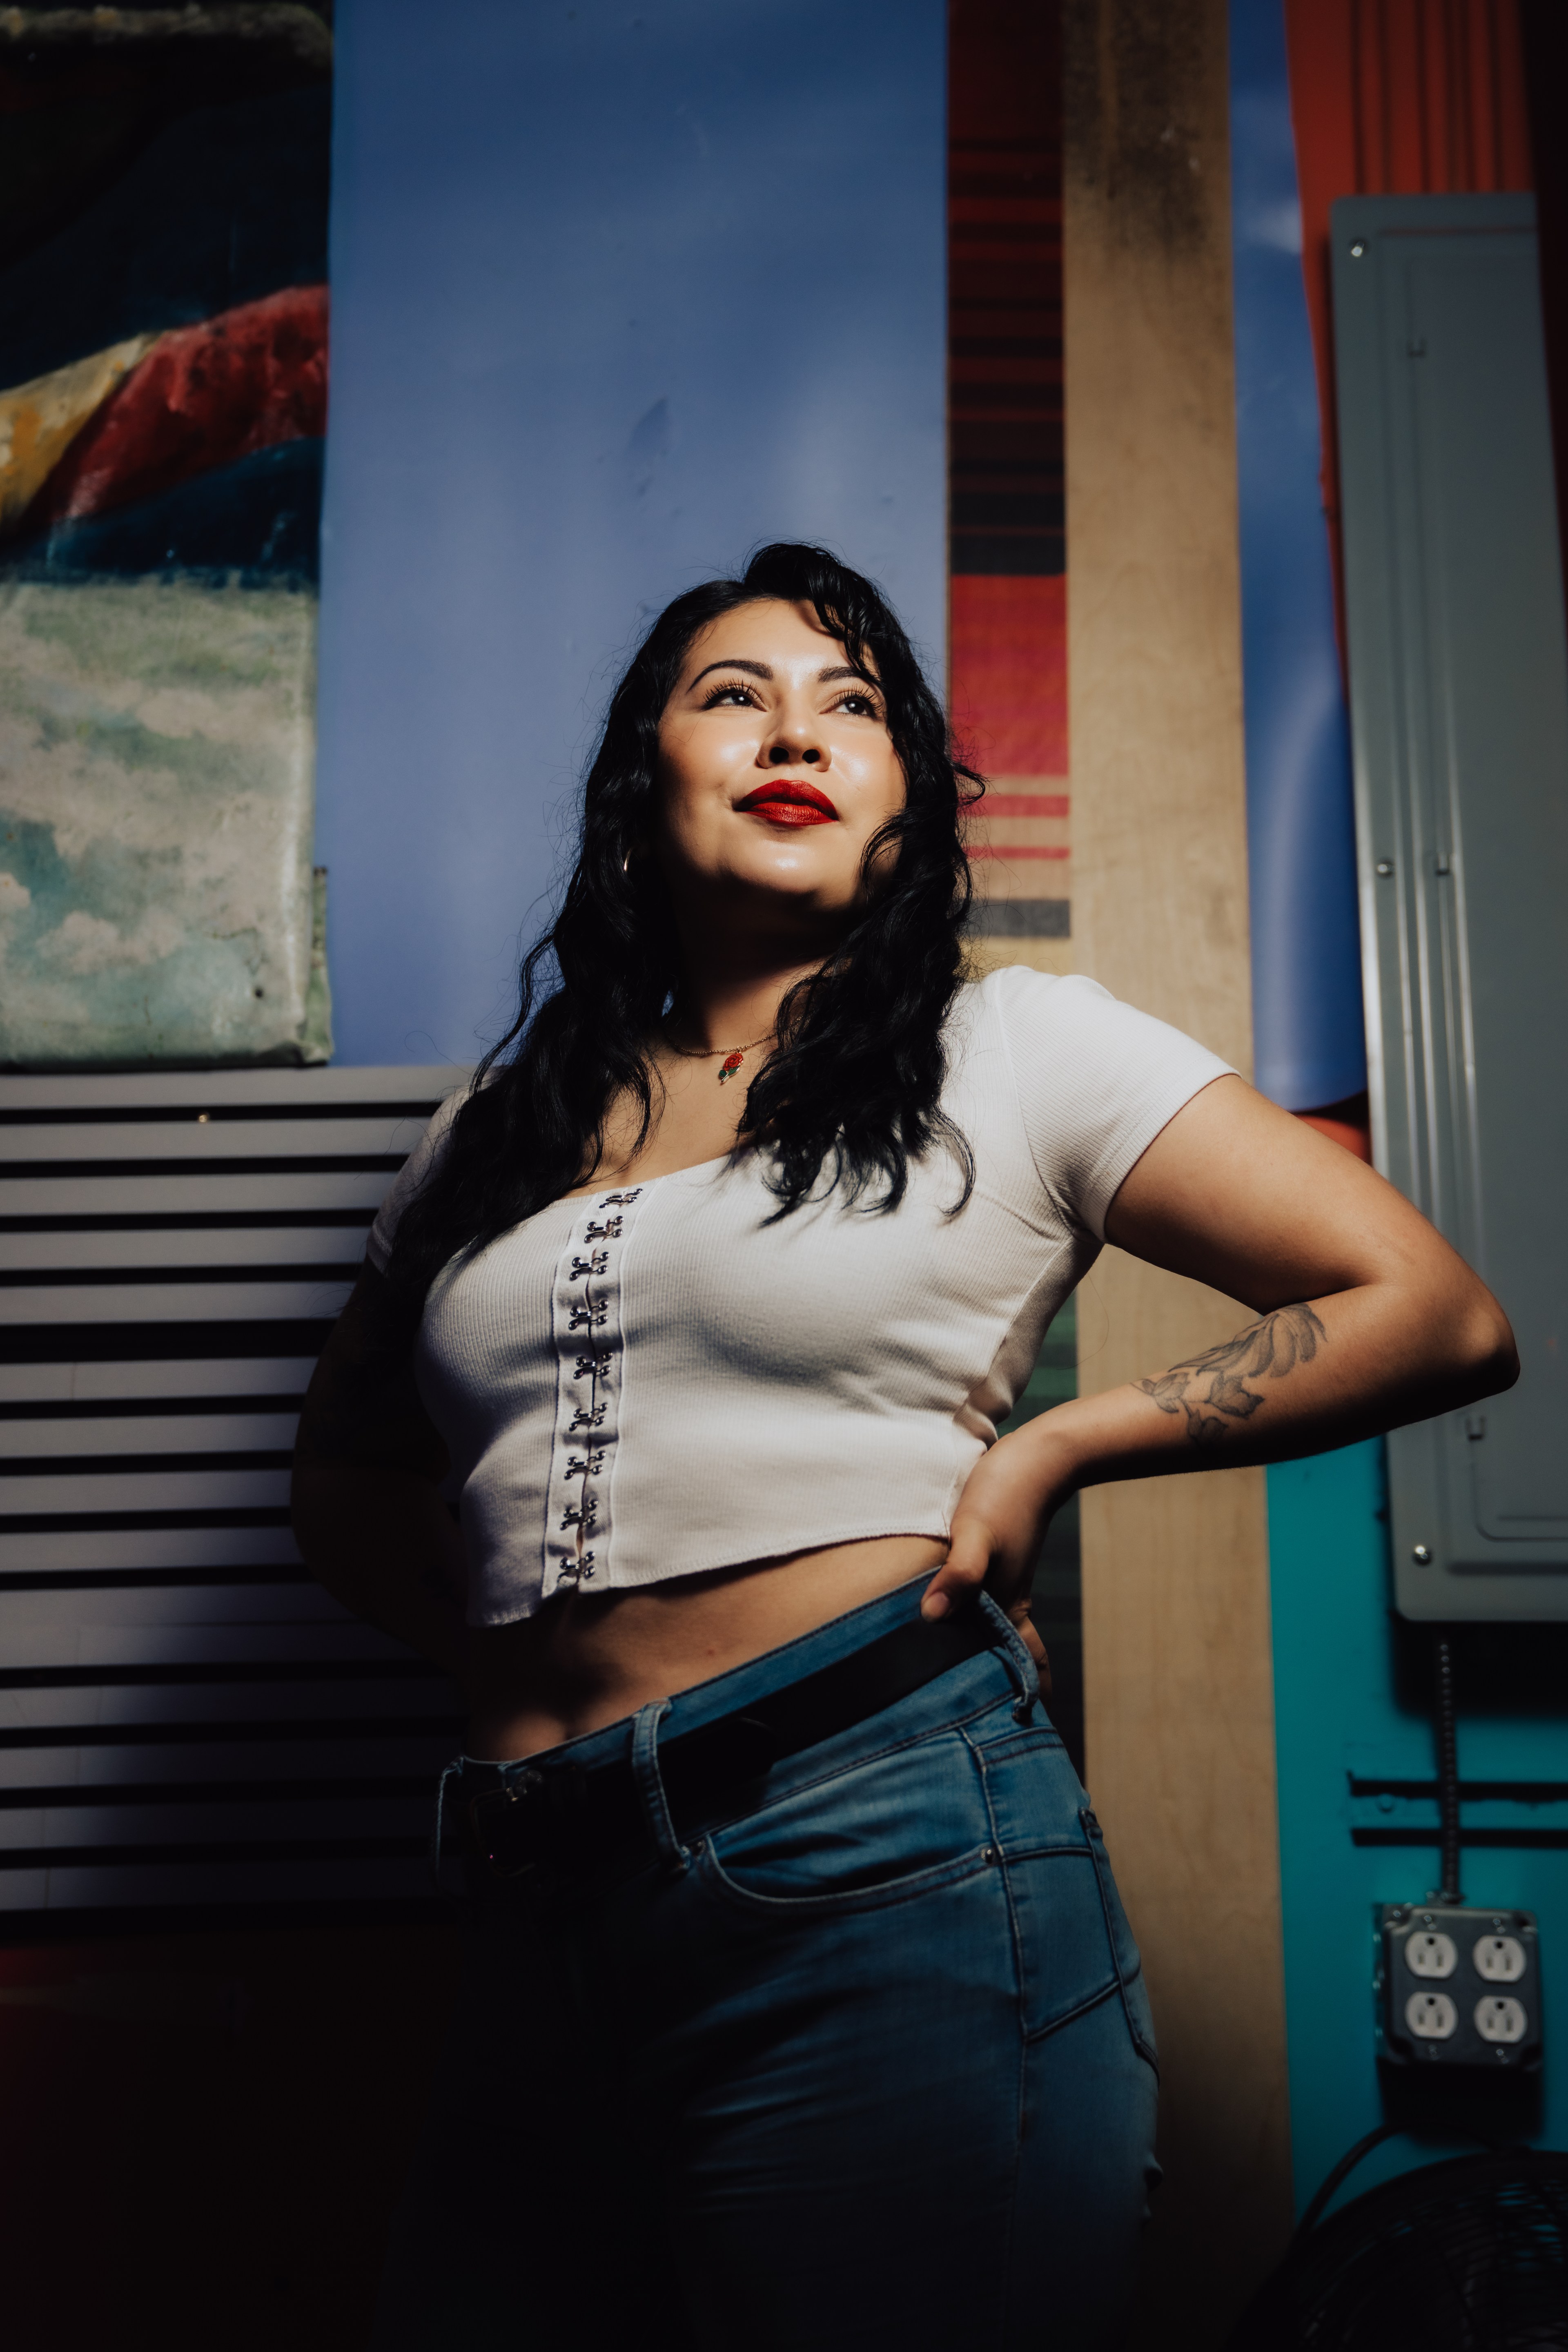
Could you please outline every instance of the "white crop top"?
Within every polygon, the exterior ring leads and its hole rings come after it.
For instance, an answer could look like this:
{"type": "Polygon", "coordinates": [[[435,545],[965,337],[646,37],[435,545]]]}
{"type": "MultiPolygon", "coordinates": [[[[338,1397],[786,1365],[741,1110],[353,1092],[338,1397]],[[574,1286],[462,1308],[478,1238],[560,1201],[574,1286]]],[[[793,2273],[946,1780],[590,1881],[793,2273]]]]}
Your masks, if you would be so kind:
{"type": "MultiPolygon", "coordinates": [[[[962,989],[949,1021],[944,1107],[966,1134],[976,1160],[976,1186],[965,1209],[947,1216],[962,1181],[952,1155],[939,1146],[913,1169],[904,1203],[887,1216],[846,1206],[838,1192],[768,1226],[776,1203],[755,1154],[554,1202],[433,1285],[416,1343],[415,1379],[460,1479],[472,1623],[493,1626],[533,1614],[558,1589],[609,1591],[858,1538],[896,1534],[946,1535],[965,1481],[1028,1380],[1048,1324],[1099,1254],[1106,1209],[1130,1168],[1177,1110],[1228,1066],[1183,1034],[1113,999],[1098,984],[1008,967],[962,989]]],[[[460,1094],[438,1111],[375,1219],[367,1255],[384,1270],[402,1208],[441,1150],[460,1094]]]]}

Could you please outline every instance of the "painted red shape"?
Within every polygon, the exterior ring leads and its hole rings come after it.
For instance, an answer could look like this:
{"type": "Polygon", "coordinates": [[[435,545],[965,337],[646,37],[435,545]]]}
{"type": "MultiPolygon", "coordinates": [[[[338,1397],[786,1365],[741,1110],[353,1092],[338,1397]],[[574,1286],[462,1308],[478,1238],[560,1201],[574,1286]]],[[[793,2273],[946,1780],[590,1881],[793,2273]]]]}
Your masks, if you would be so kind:
{"type": "Polygon", "coordinates": [[[986,774],[1055,777],[1068,772],[1066,646],[1066,581],[1063,575],[1003,576],[957,574],[951,580],[951,667],[953,718],[958,739],[986,774]]]}
{"type": "Polygon", "coordinates": [[[1364,1093],[1320,1109],[1295,1114],[1303,1124],[1307,1124],[1369,1165],[1372,1161],[1368,1097],[1364,1093]]]}
{"type": "Polygon", "coordinates": [[[328,289],[316,286],[286,289],[188,329],[170,331],[112,393],[66,453],[27,510],[27,526],[89,517],[136,502],[267,446],[325,434],[327,411],[328,289]]]}
{"type": "Polygon", "coordinates": [[[1068,859],[1071,854],[1069,846],[1061,845],[971,845],[967,851],[970,861],[989,861],[1040,860],[1061,861],[1068,859]]]}
{"type": "Polygon", "coordinates": [[[1317,370],[1323,451],[1323,494],[1333,553],[1335,589],[1343,646],[1343,591],[1328,221],[1333,199],[1354,194],[1490,192],[1529,189],[1532,177],[1524,67],[1516,0],[1285,0],[1291,100],[1301,211],[1303,266],[1317,370]]]}
{"type": "Polygon", "coordinates": [[[1018,793],[988,789],[981,803],[981,814],[994,819],[1033,818],[1066,818],[1070,814],[1070,795],[1066,793],[1018,793]]]}

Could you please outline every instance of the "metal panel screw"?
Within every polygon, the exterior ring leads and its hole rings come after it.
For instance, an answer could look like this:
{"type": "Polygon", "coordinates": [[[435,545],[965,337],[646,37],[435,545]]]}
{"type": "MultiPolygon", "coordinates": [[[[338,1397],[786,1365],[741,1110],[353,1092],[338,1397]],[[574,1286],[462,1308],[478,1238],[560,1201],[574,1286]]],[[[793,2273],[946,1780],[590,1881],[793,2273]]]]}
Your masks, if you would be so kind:
{"type": "Polygon", "coordinates": [[[1359,259],[1364,256],[1366,249],[1364,240],[1357,239],[1350,243],[1349,251],[1352,257],[1359,259]]]}
{"type": "Polygon", "coordinates": [[[1379,877],[1387,878],[1393,875],[1394,867],[1392,861],[1385,859],[1377,861],[1375,870],[1379,877]]]}
{"type": "Polygon", "coordinates": [[[1412,1558],[1416,1564],[1424,1566],[1431,1564],[1433,1557],[1432,1551],[1427,1544],[1418,1542],[1412,1546],[1412,1558]]]}

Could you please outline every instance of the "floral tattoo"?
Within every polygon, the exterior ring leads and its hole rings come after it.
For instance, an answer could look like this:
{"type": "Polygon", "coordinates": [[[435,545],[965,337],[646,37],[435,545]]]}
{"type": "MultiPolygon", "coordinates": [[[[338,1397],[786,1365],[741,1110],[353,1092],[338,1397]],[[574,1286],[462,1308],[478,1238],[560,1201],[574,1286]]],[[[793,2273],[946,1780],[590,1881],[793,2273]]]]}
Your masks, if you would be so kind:
{"type": "Polygon", "coordinates": [[[1300,1363],[1311,1361],[1328,1335],[1312,1307],[1303,1303],[1281,1307],[1226,1341],[1180,1363],[1163,1375],[1134,1383],[1163,1412],[1186,1414],[1188,1438],[1196,1444],[1213,1445],[1226,1438],[1228,1424],[1248,1420],[1265,1401],[1261,1392],[1246,1382],[1268,1377],[1283,1378],[1300,1363]]]}

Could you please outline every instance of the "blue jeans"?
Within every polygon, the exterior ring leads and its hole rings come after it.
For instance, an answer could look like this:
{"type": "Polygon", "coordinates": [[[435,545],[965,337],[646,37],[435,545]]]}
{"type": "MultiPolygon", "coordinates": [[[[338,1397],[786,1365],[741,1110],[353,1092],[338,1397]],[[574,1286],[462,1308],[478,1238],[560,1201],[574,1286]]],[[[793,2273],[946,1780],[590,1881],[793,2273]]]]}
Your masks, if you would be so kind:
{"type": "Polygon", "coordinates": [[[645,1850],[575,1855],[544,1882],[473,1882],[465,1982],[384,2279],[375,2352],[1090,2352],[1121,2338],[1152,2181],[1156,2070],[1146,1995],[1098,1826],[1058,1737],[1044,1718],[1028,1652],[989,1601],[998,1643],[853,1727],[775,1765],[749,1809],[676,1843],[657,1769],[658,1744],[838,1659],[917,1613],[924,1578],[745,1666],[539,1758],[536,1768],[632,1759],[647,1819],[645,1850]]]}

